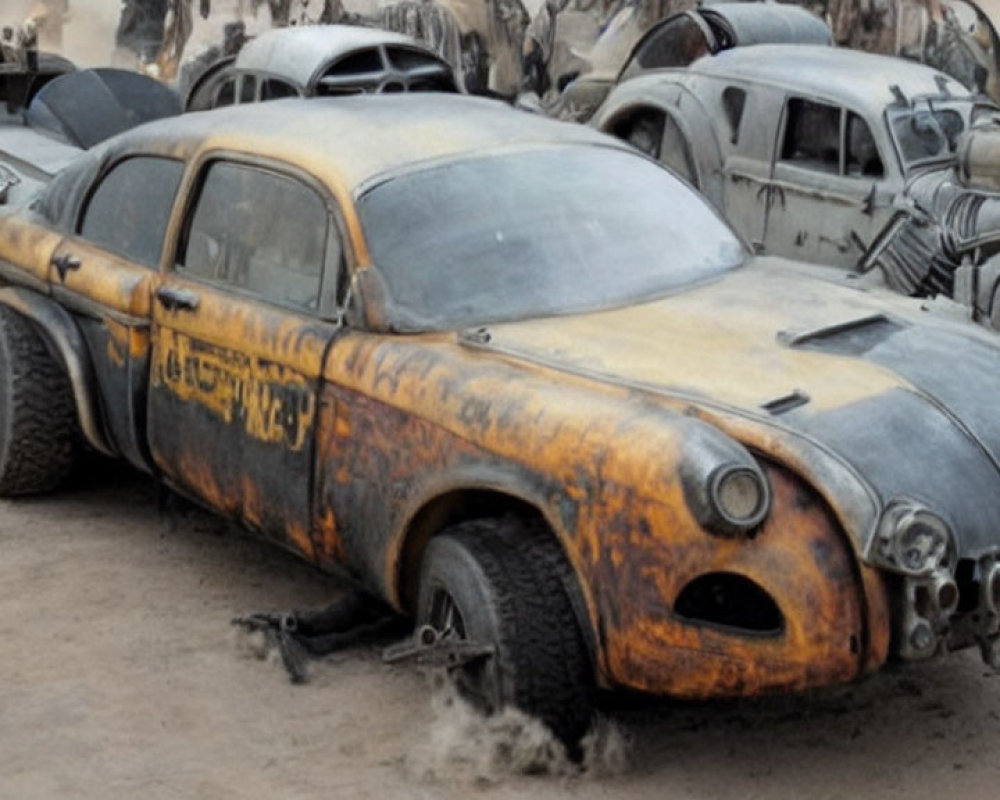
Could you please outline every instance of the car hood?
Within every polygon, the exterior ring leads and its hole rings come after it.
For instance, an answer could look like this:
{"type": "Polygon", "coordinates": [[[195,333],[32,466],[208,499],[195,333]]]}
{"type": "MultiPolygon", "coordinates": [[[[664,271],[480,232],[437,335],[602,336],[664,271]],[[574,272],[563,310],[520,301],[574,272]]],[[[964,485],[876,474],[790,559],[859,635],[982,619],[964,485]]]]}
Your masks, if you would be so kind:
{"type": "Polygon", "coordinates": [[[775,259],[762,259],[715,282],[644,305],[575,316],[504,324],[468,335],[464,341],[507,356],[658,396],[679,409],[704,417],[753,449],[795,468],[823,493],[864,554],[887,503],[904,497],[924,504],[947,520],[956,536],[961,556],[975,556],[1000,545],[1000,417],[992,411],[1000,390],[1000,351],[991,334],[971,325],[934,319],[917,302],[881,291],[862,291],[815,278],[809,270],[775,259]]]}

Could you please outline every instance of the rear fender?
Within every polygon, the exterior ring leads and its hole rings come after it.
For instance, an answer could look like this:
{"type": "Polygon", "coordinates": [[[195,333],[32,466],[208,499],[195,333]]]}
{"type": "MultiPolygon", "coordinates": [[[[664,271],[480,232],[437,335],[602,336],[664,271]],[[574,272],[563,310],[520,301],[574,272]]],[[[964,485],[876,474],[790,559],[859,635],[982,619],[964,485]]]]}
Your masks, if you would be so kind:
{"type": "Polygon", "coordinates": [[[106,435],[100,411],[100,399],[93,364],[84,339],[76,323],[68,312],[55,302],[29,289],[7,286],[0,289],[0,304],[19,313],[33,322],[53,351],[62,361],[71,384],[81,431],[89,444],[104,455],[114,456],[118,454],[106,435]]]}

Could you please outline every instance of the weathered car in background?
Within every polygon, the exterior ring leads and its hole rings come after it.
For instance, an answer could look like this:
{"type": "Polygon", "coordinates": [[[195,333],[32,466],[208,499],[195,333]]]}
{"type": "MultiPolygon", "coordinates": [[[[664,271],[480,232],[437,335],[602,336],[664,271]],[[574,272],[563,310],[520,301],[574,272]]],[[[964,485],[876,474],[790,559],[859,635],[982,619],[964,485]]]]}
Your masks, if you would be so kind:
{"type": "Polygon", "coordinates": [[[452,68],[437,54],[413,38],[389,31],[350,25],[317,25],[276,29],[263,33],[245,43],[236,55],[219,60],[194,80],[186,95],[185,110],[196,111],[238,104],[302,96],[329,96],[363,93],[418,91],[457,92],[458,88],[452,68]]]}
{"type": "Polygon", "coordinates": [[[808,266],[751,258],[736,235],[691,187],[614,138],[481,99],[409,94],[283,101],[188,114],[145,126],[88,151],[46,185],[28,210],[0,212],[0,492],[7,496],[54,489],[72,465],[77,436],[324,568],[348,569],[371,592],[417,620],[417,647],[447,654],[463,692],[486,711],[509,703],[537,715],[573,748],[588,726],[594,685],[695,698],[798,690],[857,679],[894,657],[917,659],[978,643],[988,662],[1000,667],[1000,423],[990,404],[1000,391],[1000,348],[988,331],[927,316],[918,302],[879,290],[865,293],[816,278],[808,266]]]}
{"type": "Polygon", "coordinates": [[[770,45],[729,51],[701,59],[685,69],[659,71],[623,82],[611,94],[593,121],[597,127],[631,141],[697,186],[743,236],[762,252],[865,272],[879,268],[890,286],[903,294],[952,296],[986,319],[1000,324],[1000,263],[1000,194],[988,160],[997,153],[997,106],[941,73],[916,63],[836,48],[770,45]]]}
{"type": "MultiPolygon", "coordinates": [[[[755,2],[728,2],[700,6],[666,18],[655,24],[635,41],[631,37],[620,35],[613,27],[600,36],[585,57],[591,66],[566,86],[555,104],[545,111],[559,118],[583,122],[591,117],[614,86],[622,81],[655,69],[687,66],[702,56],[733,48],[765,43],[831,44],[832,36],[829,27],[816,15],[797,6],[755,2]]],[[[619,14],[636,16],[635,6],[625,6],[619,14]]]]}

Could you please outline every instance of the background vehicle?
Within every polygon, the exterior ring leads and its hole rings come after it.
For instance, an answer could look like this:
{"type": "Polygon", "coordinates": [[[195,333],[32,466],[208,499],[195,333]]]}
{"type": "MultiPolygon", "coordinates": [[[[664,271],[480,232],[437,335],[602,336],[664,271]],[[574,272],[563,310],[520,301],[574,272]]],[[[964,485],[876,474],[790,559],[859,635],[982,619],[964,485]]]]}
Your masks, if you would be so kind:
{"type": "Polygon", "coordinates": [[[195,79],[186,96],[185,109],[191,111],[291,97],[410,91],[458,91],[451,67],[431,50],[410,37],[382,30],[349,25],[319,25],[274,29],[249,40],[236,55],[218,61],[195,79]]]}
{"type": "Polygon", "coordinates": [[[983,149],[995,136],[996,106],[941,73],[918,64],[836,48],[770,45],[729,51],[701,59],[685,69],[659,71],[624,82],[610,96],[594,120],[595,126],[630,140],[692,182],[748,241],[764,252],[864,272],[879,267],[892,288],[905,294],[953,296],[989,319],[994,312],[997,281],[994,255],[1000,247],[1000,195],[983,174],[983,149]],[[958,170],[960,152],[978,156],[958,170]]]}
{"type": "Polygon", "coordinates": [[[76,70],[71,63],[58,57],[40,57],[31,61],[9,49],[0,67],[0,205],[25,203],[57,172],[65,166],[83,150],[113,135],[145,122],[180,113],[180,105],[176,95],[165,86],[149,78],[117,69],[76,70]]]}
{"type": "Polygon", "coordinates": [[[412,95],[280,101],[176,117],[132,131],[84,154],[41,190],[30,212],[0,214],[0,491],[12,495],[52,489],[72,465],[76,428],[93,448],[124,458],[180,491],[324,568],[345,568],[381,599],[416,618],[421,642],[453,651],[460,687],[484,710],[511,703],[539,716],[572,748],[587,728],[594,685],[689,697],[791,691],[856,679],[894,656],[917,659],[978,643],[989,663],[1000,666],[1000,428],[989,402],[1000,390],[1000,347],[978,327],[931,321],[916,302],[886,293],[845,289],[779,259],[753,263],[729,227],[689,186],[610,137],[477,98],[412,95]]]}
{"type": "Polygon", "coordinates": [[[686,66],[702,56],[737,47],[766,43],[830,44],[832,40],[830,29],[819,17],[799,7],[772,3],[736,2],[703,5],[663,19],[644,32],[629,22],[642,12],[634,5],[624,6],[586,56],[591,66],[566,86],[555,106],[547,111],[555,117],[583,122],[591,117],[617,83],[654,69],[686,66]],[[632,35],[623,32],[626,27],[632,35]]]}

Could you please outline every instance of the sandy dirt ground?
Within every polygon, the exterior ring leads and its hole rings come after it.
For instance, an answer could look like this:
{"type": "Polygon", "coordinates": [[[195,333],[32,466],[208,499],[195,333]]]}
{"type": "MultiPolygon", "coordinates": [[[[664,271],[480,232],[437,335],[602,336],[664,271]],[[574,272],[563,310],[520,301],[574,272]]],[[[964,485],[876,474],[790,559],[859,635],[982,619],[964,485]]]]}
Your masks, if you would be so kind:
{"type": "Polygon", "coordinates": [[[250,641],[230,628],[230,617],[255,611],[322,604],[342,590],[342,584],[200,512],[162,516],[150,479],[103,463],[53,498],[0,502],[0,799],[67,798],[111,800],[134,798],[491,798],[782,798],[994,798],[1000,779],[1000,677],[989,675],[971,652],[933,663],[889,670],[860,685],[803,697],[703,704],[682,704],[633,698],[605,703],[603,748],[582,775],[554,764],[549,775],[524,776],[511,765],[511,752],[537,745],[537,732],[515,718],[486,725],[472,718],[413,666],[383,666],[376,645],[361,646],[313,665],[310,683],[293,687],[273,657],[260,661],[250,641]]]}

